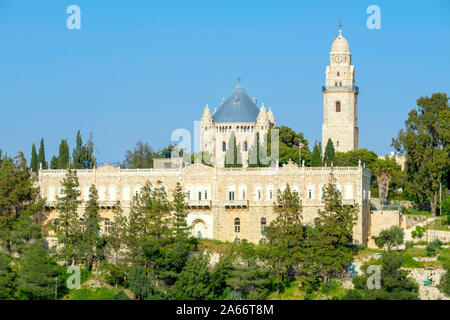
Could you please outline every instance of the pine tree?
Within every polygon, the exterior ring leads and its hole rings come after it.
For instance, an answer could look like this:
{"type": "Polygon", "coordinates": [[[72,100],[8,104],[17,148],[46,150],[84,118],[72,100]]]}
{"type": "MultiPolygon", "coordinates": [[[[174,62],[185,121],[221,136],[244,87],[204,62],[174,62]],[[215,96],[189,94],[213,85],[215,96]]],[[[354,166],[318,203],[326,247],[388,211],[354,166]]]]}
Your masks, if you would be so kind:
{"type": "Polygon", "coordinates": [[[22,246],[28,242],[41,237],[41,226],[35,222],[41,220],[40,215],[43,205],[43,201],[38,201],[39,191],[35,186],[35,180],[31,178],[27,165],[27,161],[21,152],[13,159],[6,157],[0,163],[0,247],[5,248],[9,254],[14,251],[20,253],[22,246]]]}
{"type": "Polygon", "coordinates": [[[59,154],[57,160],[57,165],[58,169],[67,169],[70,159],[69,147],[67,143],[67,140],[62,140],[59,147],[59,154]]]}
{"type": "Polygon", "coordinates": [[[322,159],[321,158],[321,150],[320,150],[318,145],[317,142],[315,142],[313,150],[311,157],[311,164],[313,167],[317,167],[321,166],[322,159]]]}
{"type": "Polygon", "coordinates": [[[103,240],[100,235],[100,224],[101,218],[99,214],[100,208],[98,202],[98,193],[95,185],[91,185],[89,192],[89,200],[86,206],[84,216],[84,224],[83,222],[84,231],[82,235],[83,256],[87,269],[91,271],[95,263],[101,261],[103,257],[103,240]]]}
{"type": "Polygon", "coordinates": [[[324,210],[318,210],[318,218],[315,219],[316,234],[313,246],[315,251],[316,261],[321,271],[322,277],[326,283],[330,276],[338,274],[344,271],[353,259],[354,250],[352,245],[353,239],[353,228],[356,223],[357,217],[359,210],[357,205],[353,207],[346,205],[342,205],[342,197],[340,192],[336,186],[336,180],[332,172],[329,177],[329,181],[323,190],[323,194],[324,210]]]}
{"type": "Polygon", "coordinates": [[[48,163],[46,162],[45,151],[44,139],[42,138],[40,142],[40,146],[39,150],[38,159],[39,164],[42,164],[42,169],[48,169],[48,163]]]}
{"type": "Polygon", "coordinates": [[[283,192],[278,192],[277,200],[273,207],[276,217],[270,224],[265,232],[266,236],[269,241],[270,250],[268,256],[268,263],[271,267],[270,272],[270,277],[276,286],[277,290],[277,299],[283,283],[287,280],[295,267],[299,262],[301,245],[303,241],[303,227],[301,223],[301,216],[302,208],[299,200],[299,196],[291,191],[288,184],[283,192]]]}
{"type": "Polygon", "coordinates": [[[324,154],[324,162],[329,164],[334,161],[335,157],[335,151],[333,143],[330,137],[327,142],[327,143],[324,154]]]}
{"type": "Polygon", "coordinates": [[[35,242],[28,245],[24,252],[24,257],[19,261],[18,276],[18,287],[19,295],[31,299],[51,299],[53,296],[55,284],[55,278],[57,275],[57,266],[55,262],[53,262],[47,251],[40,242],[35,242]]]}
{"type": "Polygon", "coordinates": [[[200,253],[200,254],[189,259],[179,276],[179,277],[174,286],[171,287],[170,295],[175,299],[180,300],[203,300],[212,299],[214,295],[210,284],[211,280],[211,276],[208,265],[210,258],[209,254],[200,253]]]}
{"type": "Polygon", "coordinates": [[[56,208],[59,213],[58,222],[59,230],[57,233],[59,243],[63,246],[60,251],[61,256],[67,266],[73,263],[77,263],[80,257],[81,233],[81,228],[78,213],[78,208],[81,202],[78,198],[80,197],[79,184],[76,171],[69,166],[65,177],[62,182],[62,196],[58,198],[56,208]]]}
{"type": "Polygon", "coordinates": [[[30,164],[30,168],[31,168],[33,172],[38,172],[38,155],[36,151],[36,147],[34,143],[32,146],[32,154],[30,164]]]}
{"type": "Polygon", "coordinates": [[[58,169],[58,165],[57,158],[58,157],[54,156],[51,158],[50,165],[50,169],[54,170],[57,169],[58,169]]]}
{"type": "Polygon", "coordinates": [[[120,201],[117,201],[113,209],[113,213],[114,217],[110,227],[110,231],[107,237],[107,249],[112,252],[114,262],[112,263],[106,262],[106,269],[109,273],[112,280],[117,289],[118,284],[124,281],[126,275],[127,267],[126,262],[122,259],[124,252],[126,248],[125,244],[127,235],[127,226],[128,222],[126,216],[123,215],[123,210],[120,201]]]}
{"type": "Polygon", "coordinates": [[[15,298],[16,286],[15,280],[16,278],[16,273],[12,269],[11,262],[11,258],[6,252],[0,251],[0,300],[11,300],[15,298]]]}
{"type": "Polygon", "coordinates": [[[188,214],[187,209],[188,211],[188,206],[185,200],[186,196],[184,192],[180,183],[178,182],[175,190],[173,202],[173,209],[171,226],[176,238],[185,238],[189,237],[190,233],[190,228],[187,223],[186,219],[188,214]]]}

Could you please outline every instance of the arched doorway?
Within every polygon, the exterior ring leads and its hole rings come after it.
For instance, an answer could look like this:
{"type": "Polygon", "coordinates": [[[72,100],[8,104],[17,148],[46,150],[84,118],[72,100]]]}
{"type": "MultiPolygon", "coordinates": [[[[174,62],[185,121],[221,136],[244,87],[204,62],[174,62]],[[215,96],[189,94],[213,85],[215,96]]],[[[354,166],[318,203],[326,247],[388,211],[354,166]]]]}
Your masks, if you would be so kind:
{"type": "Polygon", "coordinates": [[[198,238],[201,239],[206,237],[206,231],[207,231],[205,222],[202,220],[201,219],[193,221],[192,228],[192,234],[193,236],[198,238]]]}

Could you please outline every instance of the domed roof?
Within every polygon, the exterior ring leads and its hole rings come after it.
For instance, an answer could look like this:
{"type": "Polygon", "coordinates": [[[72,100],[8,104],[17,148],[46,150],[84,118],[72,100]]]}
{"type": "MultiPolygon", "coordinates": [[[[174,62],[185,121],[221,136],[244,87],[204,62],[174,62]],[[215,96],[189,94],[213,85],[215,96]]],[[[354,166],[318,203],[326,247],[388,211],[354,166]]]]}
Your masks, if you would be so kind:
{"type": "Polygon", "coordinates": [[[238,83],[226,100],[222,104],[217,111],[213,114],[213,118],[214,122],[218,123],[222,123],[226,122],[228,123],[239,122],[256,122],[258,115],[260,110],[252,99],[247,95],[242,86],[238,83]]]}
{"type": "Polygon", "coordinates": [[[331,53],[340,54],[348,54],[350,53],[350,49],[348,41],[343,37],[341,33],[343,31],[339,30],[339,35],[333,42],[331,48],[331,53]]]}

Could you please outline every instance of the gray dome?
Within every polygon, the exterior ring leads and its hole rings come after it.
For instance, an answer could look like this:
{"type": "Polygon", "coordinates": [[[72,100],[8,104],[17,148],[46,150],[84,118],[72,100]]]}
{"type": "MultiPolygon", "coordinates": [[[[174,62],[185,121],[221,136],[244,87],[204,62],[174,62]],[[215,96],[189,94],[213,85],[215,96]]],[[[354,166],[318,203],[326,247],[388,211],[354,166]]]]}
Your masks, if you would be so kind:
{"type": "Polygon", "coordinates": [[[233,90],[232,92],[219,108],[213,115],[213,121],[217,123],[221,123],[228,122],[226,123],[241,122],[256,122],[258,115],[260,110],[251,98],[247,95],[242,86],[239,83],[233,90]]]}

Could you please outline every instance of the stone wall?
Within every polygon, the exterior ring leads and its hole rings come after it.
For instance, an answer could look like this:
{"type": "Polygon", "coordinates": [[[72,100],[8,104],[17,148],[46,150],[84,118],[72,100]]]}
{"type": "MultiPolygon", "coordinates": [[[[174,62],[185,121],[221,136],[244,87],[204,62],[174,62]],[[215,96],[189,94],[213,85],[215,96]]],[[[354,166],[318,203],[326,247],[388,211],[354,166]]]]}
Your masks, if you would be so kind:
{"type": "Polygon", "coordinates": [[[371,211],[370,214],[370,226],[369,228],[370,232],[369,236],[368,247],[373,248],[377,248],[373,238],[379,235],[381,231],[386,230],[384,229],[389,229],[393,226],[401,227],[401,216],[398,211],[371,211]]]}
{"type": "MultiPolygon", "coordinates": [[[[99,195],[100,212],[103,218],[113,220],[113,208],[117,200],[121,201],[125,214],[129,213],[132,198],[148,182],[155,184],[160,180],[168,194],[168,199],[172,199],[177,182],[181,183],[188,196],[189,214],[187,218],[188,222],[193,228],[193,235],[227,241],[247,239],[255,244],[262,239],[261,227],[261,219],[265,218],[267,227],[275,217],[273,206],[278,190],[284,190],[287,185],[299,195],[303,209],[302,216],[303,223],[311,224],[317,215],[317,210],[323,208],[322,198],[322,188],[328,181],[329,176],[332,171],[337,180],[337,187],[342,192],[344,204],[358,205],[359,209],[358,221],[354,229],[354,240],[366,246],[369,233],[369,207],[370,171],[361,167],[335,168],[325,167],[313,168],[299,167],[291,163],[279,168],[219,168],[206,166],[197,163],[183,168],[171,169],[122,169],[109,166],[94,169],[78,170],[82,204],[79,209],[79,214],[82,218],[85,203],[88,199],[90,185],[96,185],[99,195]],[[236,217],[239,221],[239,228],[236,228],[236,217]]],[[[46,199],[44,223],[49,231],[58,215],[55,207],[62,180],[65,175],[65,170],[40,170],[38,183],[42,198],[46,199]]],[[[102,231],[107,232],[106,226],[102,226],[102,231]]]]}

